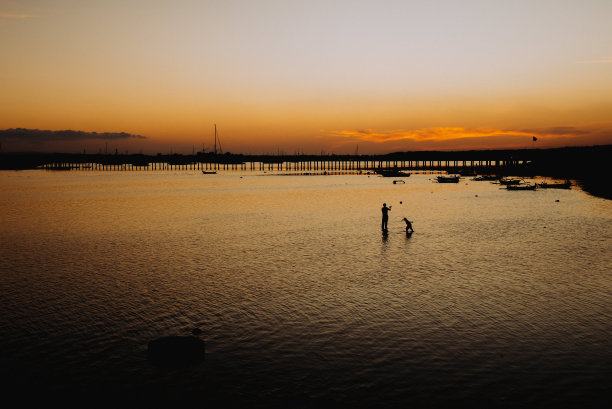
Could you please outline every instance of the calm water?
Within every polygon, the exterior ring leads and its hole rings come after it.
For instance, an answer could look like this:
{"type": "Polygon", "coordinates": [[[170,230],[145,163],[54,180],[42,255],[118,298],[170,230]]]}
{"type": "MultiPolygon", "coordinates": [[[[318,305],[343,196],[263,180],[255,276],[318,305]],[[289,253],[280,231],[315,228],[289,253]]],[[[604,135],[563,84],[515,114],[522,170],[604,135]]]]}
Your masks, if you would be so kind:
{"type": "Polygon", "coordinates": [[[463,181],[457,185],[432,183],[432,175],[414,175],[395,186],[390,179],[364,175],[310,176],[273,176],[241,171],[206,176],[195,172],[128,172],[0,172],[0,292],[0,340],[4,386],[13,391],[31,390],[40,395],[65,397],[77,392],[90,396],[179,399],[190,396],[213,405],[247,407],[398,407],[517,406],[601,406],[612,397],[612,201],[592,197],[579,190],[506,191],[488,182],[463,181]],[[193,327],[201,328],[208,348],[205,363],[187,369],[173,370],[154,367],[146,359],[147,342],[165,335],[188,335],[193,327]],[[380,209],[383,201],[392,206],[387,237],[380,233],[380,209]],[[407,238],[401,218],[413,219],[416,232],[407,238]]]}

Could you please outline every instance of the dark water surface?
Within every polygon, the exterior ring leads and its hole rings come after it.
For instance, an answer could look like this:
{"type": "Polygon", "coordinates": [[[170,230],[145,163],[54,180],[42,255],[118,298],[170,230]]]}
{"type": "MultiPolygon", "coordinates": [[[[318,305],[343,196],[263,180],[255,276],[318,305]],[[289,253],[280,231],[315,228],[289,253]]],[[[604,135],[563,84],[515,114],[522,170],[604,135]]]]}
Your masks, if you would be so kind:
{"type": "Polygon", "coordinates": [[[579,189],[508,192],[491,183],[465,180],[456,185],[432,183],[433,175],[414,175],[395,186],[390,179],[355,175],[323,176],[264,176],[232,172],[213,175],[184,172],[95,173],[0,172],[0,292],[0,343],[4,388],[25,397],[86,397],[91,399],[170,400],[195,399],[210,406],[263,407],[459,407],[601,407],[612,398],[612,202],[587,195],[579,189]],[[147,342],[166,335],[189,335],[192,328],[200,328],[207,347],[206,362],[186,369],[160,369],[147,362],[147,342]],[[380,233],[380,209],[383,201],[392,206],[387,237],[380,233]],[[401,218],[413,220],[415,234],[406,238],[401,218]]]}

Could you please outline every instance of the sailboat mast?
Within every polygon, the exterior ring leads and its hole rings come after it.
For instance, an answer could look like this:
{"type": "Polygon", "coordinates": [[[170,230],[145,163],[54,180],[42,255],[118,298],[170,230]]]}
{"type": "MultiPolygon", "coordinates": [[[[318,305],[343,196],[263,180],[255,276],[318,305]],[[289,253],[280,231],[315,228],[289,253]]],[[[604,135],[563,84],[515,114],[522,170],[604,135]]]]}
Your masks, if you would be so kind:
{"type": "Polygon", "coordinates": [[[217,133],[216,124],[214,124],[214,153],[216,156],[217,152],[217,133]]]}

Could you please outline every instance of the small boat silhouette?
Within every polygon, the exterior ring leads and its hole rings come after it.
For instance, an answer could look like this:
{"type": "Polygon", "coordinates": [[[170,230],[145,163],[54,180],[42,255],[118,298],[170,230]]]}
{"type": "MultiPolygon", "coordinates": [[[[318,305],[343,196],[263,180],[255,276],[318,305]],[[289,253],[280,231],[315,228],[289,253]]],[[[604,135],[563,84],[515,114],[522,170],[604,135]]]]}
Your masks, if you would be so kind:
{"type": "Polygon", "coordinates": [[[555,183],[550,183],[544,182],[537,184],[539,188],[545,188],[566,189],[570,189],[571,185],[571,181],[565,181],[567,182],[555,183]]]}
{"type": "Polygon", "coordinates": [[[437,179],[438,183],[458,183],[460,178],[460,176],[458,175],[444,175],[440,176],[437,176],[437,179]]]}
{"type": "Polygon", "coordinates": [[[507,185],[506,188],[508,190],[536,190],[536,184],[530,185],[526,184],[522,185],[520,184],[516,184],[518,185],[507,185]]]}

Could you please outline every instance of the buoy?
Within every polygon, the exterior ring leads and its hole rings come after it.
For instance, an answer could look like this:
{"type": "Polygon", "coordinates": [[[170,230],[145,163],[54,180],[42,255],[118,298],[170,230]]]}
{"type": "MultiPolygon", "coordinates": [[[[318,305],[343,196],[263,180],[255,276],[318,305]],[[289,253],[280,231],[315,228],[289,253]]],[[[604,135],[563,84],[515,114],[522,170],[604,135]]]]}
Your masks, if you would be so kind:
{"type": "Polygon", "coordinates": [[[190,336],[167,336],[148,342],[148,358],[150,362],[157,366],[169,368],[182,368],[194,365],[202,362],[205,358],[205,345],[204,341],[196,337],[190,336]]]}

